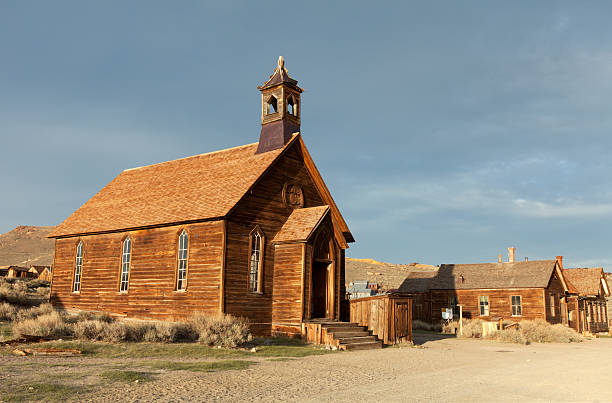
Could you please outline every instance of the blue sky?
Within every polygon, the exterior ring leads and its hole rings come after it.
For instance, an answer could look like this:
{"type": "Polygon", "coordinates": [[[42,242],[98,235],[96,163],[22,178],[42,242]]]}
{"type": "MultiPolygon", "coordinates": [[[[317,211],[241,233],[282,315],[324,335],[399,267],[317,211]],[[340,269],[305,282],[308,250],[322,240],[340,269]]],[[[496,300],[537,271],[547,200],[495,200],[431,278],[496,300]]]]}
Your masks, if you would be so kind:
{"type": "Polygon", "coordinates": [[[493,261],[510,246],[516,246],[518,258],[540,259],[564,254],[566,265],[600,265],[612,269],[612,182],[610,98],[612,94],[612,4],[605,2],[454,2],[339,2],[157,1],[0,1],[0,170],[0,233],[19,225],[57,225],[121,171],[130,168],[257,141],[260,127],[258,86],[270,75],[280,54],[285,57],[287,69],[306,91],[302,98],[302,135],[356,238],[347,255],[401,263],[416,261],[433,264],[493,261]]]}

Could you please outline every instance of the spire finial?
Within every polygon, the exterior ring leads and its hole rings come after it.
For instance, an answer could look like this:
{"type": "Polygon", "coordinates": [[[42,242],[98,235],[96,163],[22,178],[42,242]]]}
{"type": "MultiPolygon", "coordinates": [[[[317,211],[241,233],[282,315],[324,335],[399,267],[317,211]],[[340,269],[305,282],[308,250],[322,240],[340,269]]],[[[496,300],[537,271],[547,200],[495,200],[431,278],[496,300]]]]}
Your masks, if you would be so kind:
{"type": "Polygon", "coordinates": [[[279,56],[278,61],[278,66],[280,69],[284,68],[284,61],[283,56],[279,56]]]}

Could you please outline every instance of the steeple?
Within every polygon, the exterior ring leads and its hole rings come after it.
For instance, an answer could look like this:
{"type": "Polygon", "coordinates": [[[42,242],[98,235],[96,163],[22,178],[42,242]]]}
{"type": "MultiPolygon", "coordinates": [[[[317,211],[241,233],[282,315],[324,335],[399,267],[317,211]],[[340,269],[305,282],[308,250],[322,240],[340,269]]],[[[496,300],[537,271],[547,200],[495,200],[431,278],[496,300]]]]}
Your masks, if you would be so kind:
{"type": "Polygon", "coordinates": [[[293,134],[300,131],[300,113],[301,115],[300,94],[304,91],[297,86],[297,80],[290,77],[284,64],[284,60],[281,55],[278,60],[278,64],[269,80],[262,85],[258,87],[262,94],[261,109],[261,122],[262,126],[260,136],[259,145],[256,153],[261,153],[277,149],[283,147],[290,139],[293,134]]]}

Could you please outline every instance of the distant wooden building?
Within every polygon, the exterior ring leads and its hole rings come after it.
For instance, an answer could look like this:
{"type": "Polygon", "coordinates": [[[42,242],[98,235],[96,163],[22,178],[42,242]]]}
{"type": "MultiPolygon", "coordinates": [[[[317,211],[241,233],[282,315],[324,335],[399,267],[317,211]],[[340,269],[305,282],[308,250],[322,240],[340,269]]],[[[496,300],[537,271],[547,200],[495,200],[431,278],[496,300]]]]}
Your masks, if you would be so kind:
{"type": "Polygon", "coordinates": [[[303,323],[315,318],[339,319],[345,295],[344,265],[345,250],[354,239],[309,153],[300,134],[301,90],[290,76],[281,59],[269,80],[261,86],[261,134],[257,143],[124,171],[62,223],[48,236],[55,239],[55,256],[50,300],[56,308],[102,311],[127,317],[182,320],[197,311],[213,314],[220,312],[248,318],[255,334],[298,334],[303,323]]]}
{"type": "Polygon", "coordinates": [[[0,268],[0,275],[9,278],[30,278],[34,277],[34,274],[29,272],[29,269],[25,267],[21,267],[16,265],[12,265],[8,266],[4,266],[3,268],[0,268]]]}
{"type": "Polygon", "coordinates": [[[606,302],[606,298],[610,296],[610,291],[603,268],[578,268],[574,269],[565,269],[563,272],[569,286],[568,309],[571,327],[580,332],[587,332],[596,333],[609,331],[608,314],[606,302]]]}
{"type": "Polygon", "coordinates": [[[455,315],[458,314],[458,305],[462,305],[464,318],[479,318],[487,320],[502,318],[516,321],[542,319],[550,323],[560,323],[564,321],[566,285],[558,260],[545,260],[543,261],[532,261],[472,264],[447,264],[441,265],[437,275],[432,281],[430,288],[433,320],[438,322],[442,317],[441,312],[443,308],[452,308],[455,315]]]}
{"type": "Polygon", "coordinates": [[[50,281],[51,279],[51,267],[49,266],[34,265],[30,267],[29,272],[32,273],[32,276],[35,277],[40,280],[45,281],[50,281]]]}

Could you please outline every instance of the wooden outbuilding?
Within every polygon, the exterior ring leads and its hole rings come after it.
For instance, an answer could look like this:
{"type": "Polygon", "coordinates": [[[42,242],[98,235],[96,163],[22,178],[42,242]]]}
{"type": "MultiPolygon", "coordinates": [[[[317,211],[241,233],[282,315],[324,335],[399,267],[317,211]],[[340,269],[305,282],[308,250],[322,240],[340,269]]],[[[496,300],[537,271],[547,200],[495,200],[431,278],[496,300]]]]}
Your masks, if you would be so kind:
{"type": "Polygon", "coordinates": [[[30,267],[29,272],[32,273],[32,276],[40,280],[45,281],[50,281],[51,279],[51,266],[34,265],[30,267]]]}
{"type": "Polygon", "coordinates": [[[609,331],[608,312],[606,302],[606,298],[610,296],[610,291],[603,268],[583,268],[567,269],[563,270],[564,275],[570,288],[568,299],[568,314],[570,321],[570,327],[579,332],[585,332],[596,333],[609,331]]]}
{"type": "Polygon", "coordinates": [[[261,133],[257,143],[132,169],[125,170],[56,228],[49,236],[56,240],[50,302],[59,309],[100,311],[128,317],[168,320],[184,320],[195,312],[230,314],[248,318],[255,334],[299,335],[303,324],[314,319],[339,320],[345,296],[344,273],[345,250],[354,239],[306,147],[300,131],[302,90],[288,73],[281,57],[278,65],[268,81],[261,86],[261,133]]]}
{"type": "Polygon", "coordinates": [[[30,278],[34,277],[34,274],[29,272],[29,269],[25,267],[21,267],[16,265],[12,265],[6,266],[0,271],[0,273],[3,273],[3,276],[9,278],[30,278]]]}

